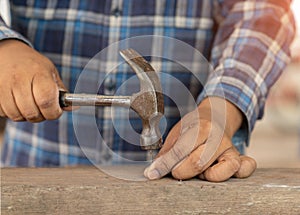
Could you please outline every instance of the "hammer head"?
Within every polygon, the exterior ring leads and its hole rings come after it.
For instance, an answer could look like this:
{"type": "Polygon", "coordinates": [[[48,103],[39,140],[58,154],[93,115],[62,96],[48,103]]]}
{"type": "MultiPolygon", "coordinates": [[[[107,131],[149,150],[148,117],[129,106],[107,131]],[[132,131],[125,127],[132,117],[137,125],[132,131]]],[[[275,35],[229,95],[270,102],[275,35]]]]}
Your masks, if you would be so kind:
{"type": "Polygon", "coordinates": [[[159,149],[162,144],[162,137],[161,133],[159,129],[159,124],[160,120],[164,113],[164,106],[162,90],[161,84],[158,76],[151,65],[139,54],[134,50],[132,49],[120,50],[121,57],[122,56],[135,72],[140,82],[140,92],[132,95],[131,100],[130,107],[141,117],[143,128],[140,139],[140,144],[142,149],[147,150],[159,149]]]}

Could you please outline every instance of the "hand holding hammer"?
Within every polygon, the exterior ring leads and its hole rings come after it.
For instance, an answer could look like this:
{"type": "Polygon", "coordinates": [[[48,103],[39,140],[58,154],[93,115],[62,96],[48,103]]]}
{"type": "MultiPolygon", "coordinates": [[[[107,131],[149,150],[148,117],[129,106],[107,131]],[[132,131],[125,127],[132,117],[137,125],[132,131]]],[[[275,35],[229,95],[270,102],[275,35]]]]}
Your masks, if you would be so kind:
{"type": "Polygon", "coordinates": [[[158,76],[151,65],[133,49],[128,49],[120,51],[121,55],[136,73],[140,83],[140,92],[134,94],[130,96],[114,96],[102,95],[80,94],[73,94],[60,91],[60,105],[63,107],[67,107],[71,105],[80,106],[114,106],[129,107],[135,111],[140,117],[142,121],[143,129],[140,138],[140,144],[143,150],[148,150],[159,149],[162,144],[162,137],[159,128],[159,122],[164,113],[164,104],[161,84],[158,76]]]}

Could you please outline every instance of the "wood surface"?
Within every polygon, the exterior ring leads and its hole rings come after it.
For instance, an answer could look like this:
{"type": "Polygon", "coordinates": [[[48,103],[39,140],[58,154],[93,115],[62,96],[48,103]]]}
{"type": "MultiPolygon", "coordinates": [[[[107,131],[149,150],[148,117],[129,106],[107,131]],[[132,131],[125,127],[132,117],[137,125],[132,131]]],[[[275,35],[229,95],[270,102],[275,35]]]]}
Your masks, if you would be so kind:
{"type": "MultiPolygon", "coordinates": [[[[195,179],[184,181],[178,181],[168,177],[154,181],[134,181],[118,179],[110,176],[93,167],[70,167],[66,168],[7,168],[1,169],[1,214],[165,214],[169,215],[174,214],[294,214],[300,214],[300,169],[258,169],[249,179],[233,179],[220,183],[212,183],[195,179]]],[[[122,172],[142,172],[138,167],[113,167],[122,172]]]]}

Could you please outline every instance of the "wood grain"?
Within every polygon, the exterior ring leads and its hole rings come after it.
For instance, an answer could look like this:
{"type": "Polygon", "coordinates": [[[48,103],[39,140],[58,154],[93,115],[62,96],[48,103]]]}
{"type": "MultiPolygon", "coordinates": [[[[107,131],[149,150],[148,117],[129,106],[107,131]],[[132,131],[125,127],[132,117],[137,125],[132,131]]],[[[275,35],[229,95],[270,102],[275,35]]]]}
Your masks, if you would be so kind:
{"type": "MultiPolygon", "coordinates": [[[[169,178],[153,181],[131,181],[118,179],[107,175],[96,168],[88,167],[72,167],[67,168],[7,168],[1,169],[1,214],[300,214],[300,169],[259,169],[248,179],[231,179],[222,183],[211,183],[194,179],[182,182],[169,178]]],[[[115,167],[123,170],[133,171],[134,167],[115,167]]]]}

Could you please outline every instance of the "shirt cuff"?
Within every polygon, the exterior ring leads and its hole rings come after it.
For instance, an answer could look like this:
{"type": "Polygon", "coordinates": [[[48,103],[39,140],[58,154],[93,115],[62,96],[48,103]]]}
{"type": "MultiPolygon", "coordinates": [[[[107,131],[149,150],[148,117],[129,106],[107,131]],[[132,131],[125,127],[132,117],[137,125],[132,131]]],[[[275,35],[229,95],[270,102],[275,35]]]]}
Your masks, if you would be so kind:
{"type": "MultiPolygon", "coordinates": [[[[240,110],[243,115],[243,121],[241,126],[238,131],[234,135],[232,140],[234,145],[239,145],[243,142],[245,142],[247,146],[249,145],[250,137],[251,132],[258,117],[259,119],[258,113],[260,108],[256,107],[253,107],[253,103],[252,100],[257,98],[253,91],[253,94],[246,91],[242,88],[236,85],[227,83],[221,80],[225,77],[216,76],[218,75],[213,75],[213,77],[209,78],[208,82],[206,83],[202,92],[199,96],[197,100],[198,105],[205,97],[219,97],[225,99],[235,105],[240,110]]],[[[260,101],[260,105],[264,105],[265,101],[260,101]]],[[[227,78],[232,78],[231,76],[227,78]]]]}
{"type": "Polygon", "coordinates": [[[15,39],[23,42],[31,47],[33,47],[33,45],[27,39],[17,32],[8,27],[0,18],[0,41],[7,39],[15,39]]]}

